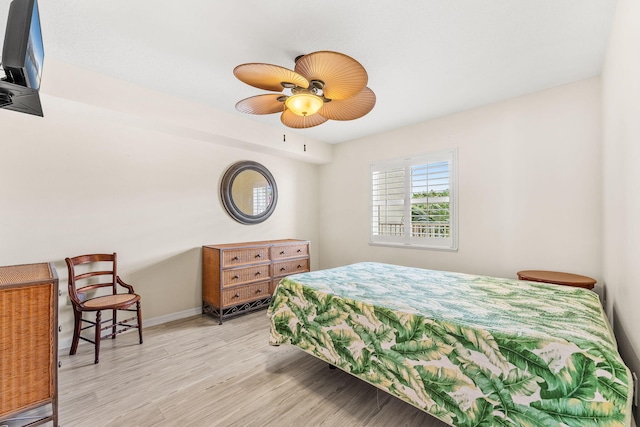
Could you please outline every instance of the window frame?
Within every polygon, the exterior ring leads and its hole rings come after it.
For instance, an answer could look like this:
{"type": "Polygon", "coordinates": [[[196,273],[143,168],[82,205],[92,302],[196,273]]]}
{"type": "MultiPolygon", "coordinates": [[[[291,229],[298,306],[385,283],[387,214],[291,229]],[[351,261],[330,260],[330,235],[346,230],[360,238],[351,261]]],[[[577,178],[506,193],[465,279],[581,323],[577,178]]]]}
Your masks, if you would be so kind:
{"type": "Polygon", "coordinates": [[[370,163],[369,174],[369,245],[452,251],[458,251],[458,181],[457,177],[458,171],[458,148],[452,148],[443,150],[391,159],[377,161],[370,163]],[[445,161],[449,163],[449,237],[445,238],[429,237],[411,237],[411,230],[412,224],[411,220],[405,222],[404,218],[411,218],[412,193],[411,182],[411,171],[412,166],[436,164],[445,161]],[[377,205],[374,200],[374,172],[385,172],[390,173],[401,169],[405,172],[402,184],[404,186],[402,206],[404,211],[402,226],[402,236],[390,236],[374,235],[374,228],[380,224],[379,220],[374,224],[374,209],[377,205]]]}

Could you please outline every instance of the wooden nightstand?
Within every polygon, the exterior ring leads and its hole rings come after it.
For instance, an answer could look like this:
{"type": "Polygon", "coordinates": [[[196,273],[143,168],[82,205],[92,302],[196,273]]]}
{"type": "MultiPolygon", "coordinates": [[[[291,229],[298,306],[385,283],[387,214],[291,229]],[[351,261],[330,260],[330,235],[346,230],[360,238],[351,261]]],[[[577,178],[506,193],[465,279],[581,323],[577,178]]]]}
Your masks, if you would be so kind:
{"type": "Polygon", "coordinates": [[[518,278],[521,280],[557,284],[583,288],[592,290],[596,282],[595,279],[585,276],[574,274],[561,272],[537,270],[526,270],[517,272],[518,278]]]}

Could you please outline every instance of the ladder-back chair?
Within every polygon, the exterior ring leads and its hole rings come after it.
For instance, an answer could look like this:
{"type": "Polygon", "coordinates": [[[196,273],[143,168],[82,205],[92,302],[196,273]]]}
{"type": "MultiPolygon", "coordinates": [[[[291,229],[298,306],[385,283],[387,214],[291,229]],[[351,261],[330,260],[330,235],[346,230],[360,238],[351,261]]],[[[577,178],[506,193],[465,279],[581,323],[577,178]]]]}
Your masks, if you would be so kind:
{"type": "Polygon", "coordinates": [[[132,329],[138,329],[139,343],[143,344],[142,331],[142,319],[140,301],[140,296],[134,292],[133,287],[122,280],[117,274],[117,254],[87,254],[65,259],[68,267],[68,289],[73,308],[75,322],[72,344],[69,355],[75,355],[80,338],[95,345],[95,364],[99,362],[100,339],[110,338],[115,339],[117,334],[132,329]],[[136,316],[121,321],[117,320],[117,311],[136,312],[136,316]],[[83,330],[95,327],[93,339],[81,336],[83,330]],[[112,319],[101,320],[103,310],[112,310],[112,319]],[[95,321],[83,317],[88,312],[95,312],[95,321]],[[118,285],[126,289],[127,293],[118,293],[118,285]],[[108,331],[107,335],[102,335],[102,331],[108,331]],[[83,327],[83,323],[89,324],[83,327]]]}

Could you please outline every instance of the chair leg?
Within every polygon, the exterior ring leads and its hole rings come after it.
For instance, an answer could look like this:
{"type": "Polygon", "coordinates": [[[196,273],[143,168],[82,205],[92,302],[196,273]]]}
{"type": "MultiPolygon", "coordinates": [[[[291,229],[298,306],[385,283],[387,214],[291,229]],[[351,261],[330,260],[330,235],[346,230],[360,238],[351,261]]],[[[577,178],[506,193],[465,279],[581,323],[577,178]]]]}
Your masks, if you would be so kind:
{"type": "Polygon", "coordinates": [[[139,343],[141,344],[143,343],[142,330],[142,319],[141,306],[139,301],[136,303],[137,313],[138,330],[139,334],[139,343]]]}
{"type": "Polygon", "coordinates": [[[101,336],[101,311],[97,311],[96,314],[95,337],[94,342],[95,340],[95,358],[94,362],[96,365],[99,361],[100,340],[101,336]]]}
{"type": "Polygon", "coordinates": [[[116,339],[117,321],[117,311],[115,308],[112,312],[112,339],[116,339]]]}
{"type": "Polygon", "coordinates": [[[69,355],[75,355],[77,350],[80,335],[81,331],[82,316],[82,312],[74,309],[74,329],[72,343],[69,355]]]}

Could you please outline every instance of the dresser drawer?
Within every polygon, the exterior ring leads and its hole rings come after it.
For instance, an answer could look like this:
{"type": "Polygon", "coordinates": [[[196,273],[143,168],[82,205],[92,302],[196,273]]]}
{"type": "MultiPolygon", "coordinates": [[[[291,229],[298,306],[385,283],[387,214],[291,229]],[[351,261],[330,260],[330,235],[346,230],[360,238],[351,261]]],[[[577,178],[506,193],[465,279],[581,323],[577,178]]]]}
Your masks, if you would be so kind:
{"type": "Polygon", "coordinates": [[[264,246],[262,247],[247,248],[224,250],[222,253],[222,268],[225,268],[263,262],[269,262],[269,247],[264,246]]]}
{"type": "Polygon", "coordinates": [[[269,264],[262,265],[251,267],[226,270],[222,271],[222,287],[236,286],[241,284],[259,281],[266,280],[270,277],[269,264]]]}
{"type": "Polygon", "coordinates": [[[290,245],[277,245],[272,247],[271,252],[271,259],[275,261],[276,260],[287,259],[291,258],[309,256],[308,244],[292,244],[290,245]]]}
{"type": "Polygon", "coordinates": [[[226,289],[222,290],[222,307],[229,307],[261,299],[266,298],[270,295],[269,293],[270,281],[263,282],[226,289]]]}
{"type": "Polygon", "coordinates": [[[275,288],[276,289],[279,283],[282,279],[283,278],[277,278],[270,281],[269,291],[272,296],[275,292],[275,288]]]}
{"type": "Polygon", "coordinates": [[[309,271],[309,261],[308,257],[303,259],[299,259],[287,261],[277,262],[272,263],[272,277],[278,277],[287,276],[287,275],[309,271]]]}

